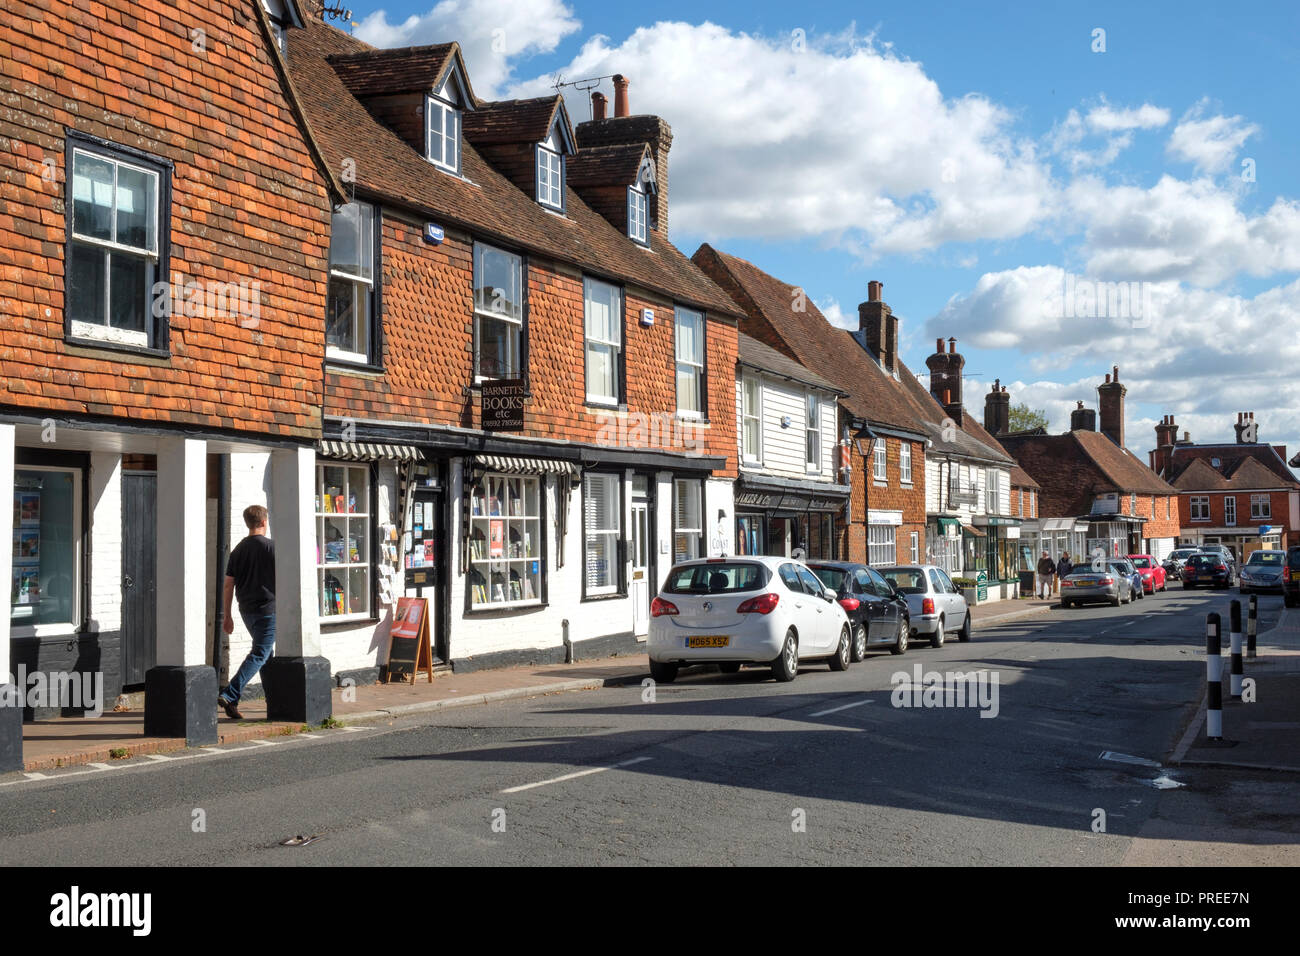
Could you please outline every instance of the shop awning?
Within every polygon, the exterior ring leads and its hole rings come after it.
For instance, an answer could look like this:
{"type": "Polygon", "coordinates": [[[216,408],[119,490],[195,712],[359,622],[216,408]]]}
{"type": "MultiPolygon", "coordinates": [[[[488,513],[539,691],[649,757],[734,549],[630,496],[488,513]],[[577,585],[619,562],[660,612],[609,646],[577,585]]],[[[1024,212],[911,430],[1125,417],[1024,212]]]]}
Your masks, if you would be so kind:
{"type": "Polygon", "coordinates": [[[576,463],[560,460],[492,455],[480,455],[473,458],[473,465],[482,470],[513,474],[554,474],[576,476],[581,471],[576,463]]]}
{"type": "Polygon", "coordinates": [[[1041,530],[1045,532],[1067,532],[1072,530],[1075,526],[1076,518],[1048,518],[1042,520],[1041,530]]]}
{"type": "Polygon", "coordinates": [[[981,516],[980,523],[990,526],[1017,526],[1021,523],[1020,519],[1011,517],[1001,516],[981,516]]]}
{"type": "Polygon", "coordinates": [[[939,530],[945,535],[954,535],[960,533],[961,527],[961,522],[957,518],[940,516],[935,519],[939,530]]]}
{"type": "Polygon", "coordinates": [[[967,525],[965,524],[961,526],[963,531],[972,535],[972,536],[983,537],[987,536],[987,533],[974,525],[967,525]]]}
{"type": "Polygon", "coordinates": [[[383,460],[414,461],[423,460],[423,455],[416,446],[381,443],[334,441],[323,440],[317,443],[317,451],[323,456],[335,459],[353,461],[374,461],[383,460]]]}

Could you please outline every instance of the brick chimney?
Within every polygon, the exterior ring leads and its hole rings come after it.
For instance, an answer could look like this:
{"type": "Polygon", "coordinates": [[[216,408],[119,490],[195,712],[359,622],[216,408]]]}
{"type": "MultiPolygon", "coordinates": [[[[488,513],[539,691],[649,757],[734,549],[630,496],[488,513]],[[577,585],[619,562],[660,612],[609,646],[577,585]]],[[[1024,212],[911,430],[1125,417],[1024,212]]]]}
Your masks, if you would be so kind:
{"type": "Polygon", "coordinates": [[[873,280],[868,283],[868,300],[859,304],[859,325],[865,345],[873,352],[882,367],[892,375],[897,369],[898,337],[898,320],[890,308],[882,299],[883,283],[873,280]]]}
{"type": "Polygon", "coordinates": [[[927,358],[926,363],[930,371],[930,392],[944,407],[945,413],[960,425],[962,421],[962,372],[964,365],[964,359],[956,350],[956,338],[949,338],[947,350],[943,338],[937,338],[936,343],[936,353],[927,358]]]}
{"type": "Polygon", "coordinates": [[[601,121],[606,119],[607,99],[603,93],[597,91],[592,93],[591,100],[593,121],[601,121]]]}
{"type": "Polygon", "coordinates": [[[1159,475],[1164,476],[1169,465],[1177,434],[1177,428],[1173,415],[1165,415],[1155,427],[1157,448],[1149,453],[1150,467],[1159,475]]]}
{"type": "Polygon", "coordinates": [[[1182,439],[1175,442],[1175,446],[1189,446],[1193,444],[1190,438],[1190,434],[1188,431],[1184,430],[1182,439]]]}
{"type": "Polygon", "coordinates": [[[1071,411],[1070,431],[1096,431],[1096,413],[1093,409],[1085,408],[1083,401],[1077,401],[1077,408],[1071,411]]]}
{"type": "Polygon", "coordinates": [[[628,109],[628,79],[620,74],[614,77],[615,90],[614,116],[594,119],[577,125],[575,135],[579,150],[591,147],[646,143],[650,146],[655,166],[657,194],[654,205],[651,225],[654,230],[666,236],[668,228],[668,157],[673,138],[671,127],[661,118],[651,115],[631,115],[628,109]]]}
{"type": "Polygon", "coordinates": [[[1239,412],[1234,428],[1237,444],[1249,444],[1258,442],[1258,432],[1253,412],[1239,412]]]}
{"type": "Polygon", "coordinates": [[[996,436],[1009,430],[1009,406],[1010,398],[1005,388],[1000,386],[1000,380],[996,380],[992,388],[985,398],[984,427],[989,433],[996,436]]]}
{"type": "Polygon", "coordinates": [[[1118,366],[1113,366],[1113,374],[1107,374],[1103,385],[1098,386],[1099,403],[1100,431],[1120,447],[1124,448],[1124,397],[1127,389],[1119,381],[1118,366]]]}

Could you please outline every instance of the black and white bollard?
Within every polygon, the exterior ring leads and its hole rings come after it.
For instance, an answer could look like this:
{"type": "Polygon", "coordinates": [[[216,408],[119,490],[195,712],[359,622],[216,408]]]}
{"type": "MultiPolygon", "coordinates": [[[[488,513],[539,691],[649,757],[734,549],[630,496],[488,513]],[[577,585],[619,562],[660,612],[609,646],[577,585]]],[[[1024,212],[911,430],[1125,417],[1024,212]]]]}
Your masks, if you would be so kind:
{"type": "Polygon", "coordinates": [[[1258,596],[1252,593],[1249,599],[1249,606],[1247,624],[1247,655],[1250,659],[1254,659],[1256,655],[1257,613],[1258,596]]]}
{"type": "Polygon", "coordinates": [[[1230,649],[1231,653],[1230,690],[1231,696],[1235,699],[1240,700],[1242,694],[1243,672],[1242,649],[1242,609],[1240,600],[1232,600],[1230,607],[1230,649]]]}
{"type": "Polygon", "coordinates": [[[1221,653],[1221,623],[1220,614],[1210,612],[1207,616],[1207,641],[1206,645],[1207,657],[1207,738],[1211,740],[1222,740],[1222,686],[1221,653]]]}

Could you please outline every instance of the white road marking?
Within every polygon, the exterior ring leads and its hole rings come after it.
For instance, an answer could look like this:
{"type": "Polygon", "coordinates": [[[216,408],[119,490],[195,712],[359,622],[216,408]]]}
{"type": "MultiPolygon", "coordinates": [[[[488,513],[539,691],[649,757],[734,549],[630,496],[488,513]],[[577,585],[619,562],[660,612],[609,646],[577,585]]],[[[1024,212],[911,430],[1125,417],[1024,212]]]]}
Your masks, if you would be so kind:
{"type": "Polygon", "coordinates": [[[1141,766],[1159,768],[1160,764],[1149,759],[1112,751],[1104,751],[1099,755],[1099,759],[1141,766]]]}
{"type": "Polygon", "coordinates": [[[144,754],[143,756],[148,759],[156,761],[169,761],[177,758],[175,758],[161,754],[144,754]]]}
{"type": "Polygon", "coordinates": [[[637,757],[611,766],[597,767],[560,776],[545,780],[501,790],[500,793],[506,794],[519,792],[586,776],[643,762],[653,758],[647,757],[637,757]]]}
{"type": "Polygon", "coordinates": [[[275,741],[258,739],[250,741],[253,744],[261,746],[274,746],[278,745],[279,741],[275,741]]]}
{"type": "Polygon", "coordinates": [[[109,764],[92,762],[86,765],[99,771],[106,771],[115,769],[117,768],[109,764]]]}
{"type": "Polygon", "coordinates": [[[818,717],[857,707],[866,704],[872,703],[872,699],[867,699],[847,704],[814,713],[808,716],[813,717],[818,717]]]}

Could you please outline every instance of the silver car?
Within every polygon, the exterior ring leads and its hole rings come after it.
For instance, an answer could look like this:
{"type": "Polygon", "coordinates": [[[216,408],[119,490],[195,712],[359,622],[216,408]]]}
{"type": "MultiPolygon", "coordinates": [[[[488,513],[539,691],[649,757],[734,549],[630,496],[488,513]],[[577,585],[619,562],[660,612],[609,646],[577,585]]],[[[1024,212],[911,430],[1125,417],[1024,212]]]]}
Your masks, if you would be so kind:
{"type": "Polygon", "coordinates": [[[972,625],[966,600],[943,569],[933,565],[902,565],[876,569],[886,580],[891,582],[906,599],[910,611],[911,637],[928,636],[932,647],[941,647],[947,636],[955,634],[960,641],[970,641],[972,637],[972,625]]]}
{"type": "Polygon", "coordinates": [[[1286,562],[1286,551],[1268,549],[1254,551],[1240,570],[1239,585],[1242,594],[1263,590],[1276,590],[1281,592],[1283,585],[1282,572],[1286,562]]]}
{"type": "Polygon", "coordinates": [[[1108,561],[1104,571],[1095,571],[1091,565],[1083,565],[1061,581],[1061,607],[1069,608],[1088,601],[1105,601],[1115,606],[1133,601],[1132,573],[1124,566],[1128,562],[1108,561]]]}

